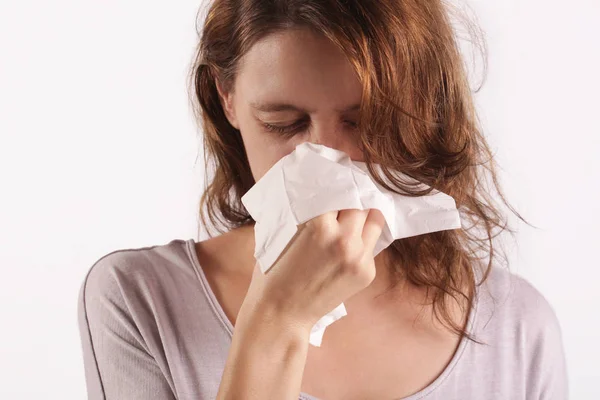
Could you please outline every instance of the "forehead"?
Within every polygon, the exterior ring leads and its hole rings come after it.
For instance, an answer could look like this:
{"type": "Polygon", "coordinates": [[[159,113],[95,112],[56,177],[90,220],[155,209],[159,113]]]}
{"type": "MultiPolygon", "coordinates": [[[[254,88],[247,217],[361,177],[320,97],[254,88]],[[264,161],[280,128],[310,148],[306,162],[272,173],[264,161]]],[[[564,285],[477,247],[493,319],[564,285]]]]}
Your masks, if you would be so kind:
{"type": "Polygon", "coordinates": [[[306,29],[289,29],[268,35],[253,45],[241,60],[236,81],[236,91],[247,103],[256,103],[277,101],[290,102],[307,109],[324,108],[338,109],[361,100],[362,87],[357,75],[345,54],[326,38],[306,29]]]}

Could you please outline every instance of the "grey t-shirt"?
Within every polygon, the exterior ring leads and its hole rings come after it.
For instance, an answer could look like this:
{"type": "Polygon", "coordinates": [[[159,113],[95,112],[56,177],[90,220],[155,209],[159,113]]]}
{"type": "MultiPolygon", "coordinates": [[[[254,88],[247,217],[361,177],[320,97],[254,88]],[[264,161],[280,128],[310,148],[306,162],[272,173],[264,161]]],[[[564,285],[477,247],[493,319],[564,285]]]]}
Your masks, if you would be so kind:
{"type": "MultiPolygon", "coordinates": [[[[234,329],[214,295],[199,264],[193,239],[177,239],[167,243],[150,247],[118,250],[105,255],[91,266],[81,287],[78,306],[78,318],[82,344],[87,388],[89,399],[128,400],[172,399],[187,400],[206,400],[216,398],[234,329]]],[[[567,400],[567,378],[560,328],[553,309],[539,292],[523,279],[502,269],[494,269],[488,279],[478,290],[475,304],[469,316],[469,329],[483,345],[464,339],[447,367],[435,381],[417,393],[402,399],[453,400],[567,400]]],[[[300,400],[321,400],[307,393],[300,393],[300,400]]]]}

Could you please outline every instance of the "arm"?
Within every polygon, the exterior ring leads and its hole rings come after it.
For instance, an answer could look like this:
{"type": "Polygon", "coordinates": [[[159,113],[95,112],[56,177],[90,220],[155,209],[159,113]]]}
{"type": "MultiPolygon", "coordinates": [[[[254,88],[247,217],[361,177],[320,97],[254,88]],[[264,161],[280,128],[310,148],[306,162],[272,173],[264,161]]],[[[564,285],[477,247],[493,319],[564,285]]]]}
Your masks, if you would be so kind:
{"type": "Polygon", "coordinates": [[[90,269],[80,289],[78,303],[78,321],[82,347],[88,400],[115,400],[119,399],[138,400],[145,399],[168,400],[176,398],[171,387],[148,348],[133,319],[124,300],[119,283],[115,278],[113,266],[106,257],[101,259],[90,269]]]}
{"type": "Polygon", "coordinates": [[[265,304],[253,303],[243,302],[235,327],[232,343],[226,363],[216,400],[245,399],[283,399],[298,400],[304,367],[306,361],[310,328],[288,320],[282,313],[265,304]]]}

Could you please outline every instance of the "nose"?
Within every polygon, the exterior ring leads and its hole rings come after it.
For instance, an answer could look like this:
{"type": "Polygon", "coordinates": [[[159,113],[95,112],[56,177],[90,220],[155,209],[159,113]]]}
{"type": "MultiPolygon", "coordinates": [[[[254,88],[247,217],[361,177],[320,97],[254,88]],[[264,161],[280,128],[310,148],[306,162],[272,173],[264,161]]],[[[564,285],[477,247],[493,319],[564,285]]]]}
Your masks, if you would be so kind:
{"type": "Polygon", "coordinates": [[[357,135],[348,128],[341,126],[336,128],[315,127],[311,130],[310,135],[309,142],[326,146],[346,153],[353,161],[362,161],[363,159],[362,153],[359,148],[357,140],[357,135]]]}

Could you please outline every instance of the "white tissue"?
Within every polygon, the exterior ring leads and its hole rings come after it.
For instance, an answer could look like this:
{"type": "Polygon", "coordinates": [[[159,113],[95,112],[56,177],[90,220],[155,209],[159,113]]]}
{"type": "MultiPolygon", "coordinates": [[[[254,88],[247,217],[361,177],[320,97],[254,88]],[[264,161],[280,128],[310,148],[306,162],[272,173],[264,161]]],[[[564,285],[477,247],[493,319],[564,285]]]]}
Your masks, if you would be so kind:
{"type": "MultiPolygon", "coordinates": [[[[241,199],[244,206],[255,221],[255,257],[263,274],[268,271],[297,231],[297,226],[315,217],[334,210],[351,209],[378,209],[384,216],[386,223],[374,249],[374,256],[390,245],[394,240],[442,230],[461,228],[460,216],[453,198],[435,189],[429,195],[416,197],[404,196],[387,190],[371,178],[365,163],[353,160],[344,152],[322,145],[305,142],[296,147],[293,152],[279,160],[241,199]]],[[[319,320],[312,328],[309,341],[315,346],[320,346],[326,327],[347,314],[343,302],[319,320]]],[[[394,172],[407,182],[417,182],[408,176],[394,172]]],[[[429,188],[423,182],[418,188],[429,188]]]]}

